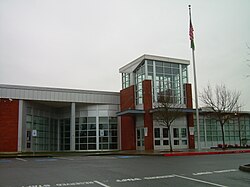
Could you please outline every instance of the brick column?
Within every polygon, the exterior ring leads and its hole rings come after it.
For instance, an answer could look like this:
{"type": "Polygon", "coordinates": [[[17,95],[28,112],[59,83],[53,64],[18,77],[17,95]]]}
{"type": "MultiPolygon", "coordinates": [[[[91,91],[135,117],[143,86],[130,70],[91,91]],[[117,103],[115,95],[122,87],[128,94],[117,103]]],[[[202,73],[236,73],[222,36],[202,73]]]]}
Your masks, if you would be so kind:
{"type": "MultiPolygon", "coordinates": [[[[190,128],[194,129],[194,118],[193,113],[187,113],[187,118],[188,132],[189,148],[190,149],[195,149],[195,144],[194,135],[191,135],[190,132],[190,128]]],[[[192,88],[191,84],[187,84],[189,83],[185,84],[186,98],[186,104],[187,108],[191,109],[193,108],[192,103],[192,88]]]]}
{"type": "MultiPolygon", "coordinates": [[[[136,150],[136,133],[135,120],[133,116],[131,115],[127,115],[125,116],[121,116],[121,150],[136,150]]],[[[120,91],[120,111],[124,111],[130,109],[135,109],[135,104],[134,89],[134,85],[120,91]]]]}
{"type": "Polygon", "coordinates": [[[152,110],[152,91],[151,80],[144,80],[142,84],[143,90],[143,105],[145,113],[144,116],[144,127],[147,128],[147,135],[144,140],[145,142],[145,150],[152,150],[154,149],[153,138],[153,118],[152,113],[150,113],[151,108],[152,110]]]}
{"type": "Polygon", "coordinates": [[[18,116],[19,102],[18,100],[0,99],[0,152],[17,152],[18,148],[18,116]]]}

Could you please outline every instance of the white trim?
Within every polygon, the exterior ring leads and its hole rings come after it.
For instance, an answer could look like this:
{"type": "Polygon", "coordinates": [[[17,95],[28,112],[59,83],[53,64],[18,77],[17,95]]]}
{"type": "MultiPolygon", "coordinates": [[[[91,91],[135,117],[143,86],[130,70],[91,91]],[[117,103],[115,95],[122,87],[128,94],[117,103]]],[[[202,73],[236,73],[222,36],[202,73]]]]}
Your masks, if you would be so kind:
{"type": "Polygon", "coordinates": [[[120,96],[119,92],[94,91],[82,90],[66,89],[56,88],[38,87],[26,86],[8,85],[0,84],[0,98],[8,98],[11,96],[12,100],[13,99],[32,100],[37,101],[70,102],[82,103],[104,104],[120,104],[120,96]]]}
{"type": "Polygon", "coordinates": [[[143,55],[138,58],[134,60],[128,64],[119,69],[119,72],[122,73],[128,73],[133,72],[142,61],[146,59],[151,60],[161,61],[180,64],[185,64],[189,65],[190,63],[190,61],[188,60],[174,58],[168,57],[159,56],[153,55],[149,55],[145,54],[143,55]]]}
{"type": "Polygon", "coordinates": [[[145,71],[145,80],[148,80],[148,64],[146,59],[145,61],[145,65],[144,63],[145,71]]]}
{"type": "Polygon", "coordinates": [[[154,93],[152,93],[154,97],[154,101],[157,102],[157,95],[156,80],[156,64],[154,60],[153,63],[153,85],[152,85],[154,89],[154,93]]]}

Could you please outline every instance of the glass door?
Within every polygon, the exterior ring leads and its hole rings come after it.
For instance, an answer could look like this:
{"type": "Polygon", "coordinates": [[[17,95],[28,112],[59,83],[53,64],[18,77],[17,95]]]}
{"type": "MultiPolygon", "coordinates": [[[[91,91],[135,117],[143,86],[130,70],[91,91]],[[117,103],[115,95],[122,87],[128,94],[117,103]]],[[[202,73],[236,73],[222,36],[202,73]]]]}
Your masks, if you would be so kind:
{"type": "Polygon", "coordinates": [[[154,128],[154,145],[155,149],[169,149],[169,139],[168,132],[167,128],[163,127],[156,127],[158,128],[154,128]]]}
{"type": "Polygon", "coordinates": [[[136,134],[137,140],[137,150],[145,150],[144,141],[144,128],[137,128],[136,134]]]}
{"type": "Polygon", "coordinates": [[[174,127],[173,130],[173,147],[174,149],[178,148],[176,149],[181,148],[188,148],[188,141],[187,132],[187,128],[183,127],[174,127]]]}

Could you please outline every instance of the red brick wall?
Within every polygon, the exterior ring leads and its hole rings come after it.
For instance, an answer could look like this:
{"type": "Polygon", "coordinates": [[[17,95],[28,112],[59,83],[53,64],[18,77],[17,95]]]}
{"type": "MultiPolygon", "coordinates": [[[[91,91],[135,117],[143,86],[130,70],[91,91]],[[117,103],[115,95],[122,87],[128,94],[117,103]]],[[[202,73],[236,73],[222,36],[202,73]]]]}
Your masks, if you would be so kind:
{"type": "Polygon", "coordinates": [[[121,150],[136,150],[136,143],[135,126],[135,121],[133,116],[122,116],[121,119],[121,150]]]}
{"type": "Polygon", "coordinates": [[[18,112],[19,104],[18,100],[14,100],[10,101],[7,99],[0,99],[0,152],[17,152],[18,140],[18,112]]]}
{"type": "Polygon", "coordinates": [[[151,108],[152,110],[152,91],[151,80],[144,80],[142,84],[143,88],[143,104],[145,112],[144,117],[144,128],[145,126],[148,130],[148,133],[146,137],[145,135],[145,150],[152,150],[154,149],[153,138],[153,118],[152,113],[150,113],[151,108]]]}
{"type": "MultiPolygon", "coordinates": [[[[193,109],[191,108],[193,108],[192,101],[192,89],[191,84],[185,84],[186,96],[186,102],[187,108],[193,109]]],[[[189,127],[194,127],[194,120],[193,113],[187,113],[187,117],[188,131],[189,133],[189,127]]],[[[187,134],[189,134],[188,138],[189,142],[189,149],[193,149],[195,148],[195,144],[194,135],[190,135],[190,133],[187,134]]]]}
{"type": "MultiPolygon", "coordinates": [[[[135,124],[135,120],[133,116],[131,115],[127,115],[125,116],[121,116],[121,150],[135,150],[136,148],[136,143],[135,124]]],[[[127,88],[120,91],[120,110],[123,111],[129,109],[135,109],[135,101],[134,90],[134,86],[131,86],[127,88]]]]}

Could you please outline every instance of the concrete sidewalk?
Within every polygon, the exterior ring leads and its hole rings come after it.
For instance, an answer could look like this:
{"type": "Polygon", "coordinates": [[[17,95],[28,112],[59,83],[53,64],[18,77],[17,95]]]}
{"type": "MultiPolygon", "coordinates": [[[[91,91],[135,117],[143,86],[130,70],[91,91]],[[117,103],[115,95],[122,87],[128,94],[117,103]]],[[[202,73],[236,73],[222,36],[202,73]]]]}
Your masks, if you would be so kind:
{"type": "Polygon", "coordinates": [[[226,154],[246,153],[250,153],[250,149],[228,149],[224,150],[220,149],[204,149],[200,150],[196,149],[183,149],[181,150],[175,150],[172,152],[170,152],[166,150],[148,150],[140,151],[136,150],[118,151],[113,151],[93,152],[41,152],[31,153],[33,152],[25,153],[0,153],[0,158],[12,158],[33,157],[56,157],[75,156],[98,156],[117,155],[146,156],[167,156],[165,157],[174,156],[186,156],[205,155],[226,154]]]}

